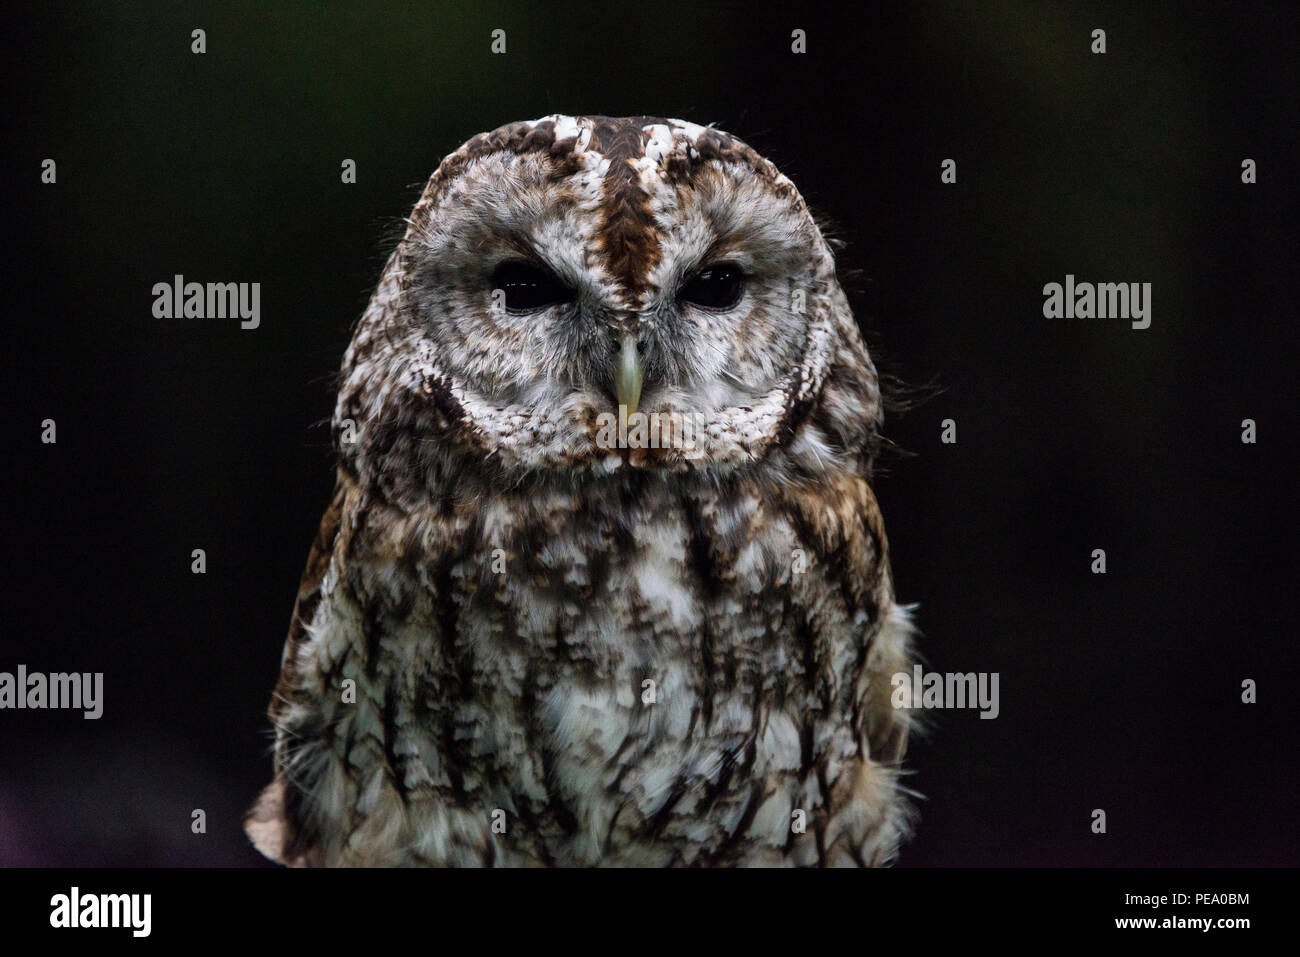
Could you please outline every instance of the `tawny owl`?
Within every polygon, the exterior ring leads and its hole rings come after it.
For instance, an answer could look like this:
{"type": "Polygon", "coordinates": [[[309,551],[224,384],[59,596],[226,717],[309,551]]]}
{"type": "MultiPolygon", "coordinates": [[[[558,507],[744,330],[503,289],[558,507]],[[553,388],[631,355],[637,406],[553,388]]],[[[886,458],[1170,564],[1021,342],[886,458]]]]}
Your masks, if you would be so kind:
{"type": "Polygon", "coordinates": [[[874,865],[892,860],[910,819],[899,772],[908,732],[908,713],[891,707],[891,675],[911,669],[908,618],[894,600],[885,529],[870,482],[882,409],[876,372],[836,277],[832,253],[792,182],[729,134],[673,119],[553,116],[476,136],[440,164],[418,201],[344,358],[334,422],[338,482],[302,579],[270,713],[276,731],[274,779],[249,814],[246,831],[264,854],[288,865],[874,865]]]}

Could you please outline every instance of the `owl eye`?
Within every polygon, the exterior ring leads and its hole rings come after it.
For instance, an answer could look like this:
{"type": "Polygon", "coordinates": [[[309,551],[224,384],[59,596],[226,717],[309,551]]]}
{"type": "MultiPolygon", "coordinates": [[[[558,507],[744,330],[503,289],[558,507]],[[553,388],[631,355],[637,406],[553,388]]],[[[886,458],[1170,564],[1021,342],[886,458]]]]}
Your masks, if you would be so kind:
{"type": "Polygon", "coordinates": [[[706,309],[725,310],[734,307],[739,301],[744,289],[744,275],[740,268],[732,263],[720,263],[707,266],[692,277],[679,292],[678,299],[706,309]]]}
{"type": "Polygon", "coordinates": [[[529,312],[574,300],[574,291],[564,284],[548,269],[528,262],[513,260],[501,263],[494,271],[491,278],[491,288],[503,290],[505,299],[505,307],[511,312],[529,312]]]}

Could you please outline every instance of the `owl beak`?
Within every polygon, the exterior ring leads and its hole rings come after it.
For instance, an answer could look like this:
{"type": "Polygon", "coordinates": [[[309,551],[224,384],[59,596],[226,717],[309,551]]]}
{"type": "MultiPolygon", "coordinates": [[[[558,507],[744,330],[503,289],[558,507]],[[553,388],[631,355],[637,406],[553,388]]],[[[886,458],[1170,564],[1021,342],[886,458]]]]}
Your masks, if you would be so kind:
{"type": "Polygon", "coordinates": [[[640,398],[643,381],[642,363],[638,351],[636,337],[631,334],[625,334],[621,340],[615,379],[617,401],[621,407],[626,407],[626,414],[630,416],[636,411],[640,398]]]}

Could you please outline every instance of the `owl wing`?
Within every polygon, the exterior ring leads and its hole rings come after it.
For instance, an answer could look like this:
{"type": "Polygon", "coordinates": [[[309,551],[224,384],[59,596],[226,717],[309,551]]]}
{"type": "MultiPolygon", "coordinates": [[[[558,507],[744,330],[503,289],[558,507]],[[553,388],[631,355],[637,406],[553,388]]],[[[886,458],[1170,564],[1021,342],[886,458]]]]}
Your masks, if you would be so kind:
{"type": "Polygon", "coordinates": [[[868,684],[864,728],[873,762],[897,766],[906,751],[910,723],[909,712],[892,706],[892,675],[910,670],[914,630],[908,609],[895,602],[888,542],[882,512],[869,482],[863,479],[858,486],[859,514],[864,535],[848,537],[858,555],[855,564],[876,569],[876,583],[863,596],[863,604],[869,605],[879,625],[869,642],[865,672],[868,684]]]}
{"type": "Polygon", "coordinates": [[[906,750],[910,712],[891,706],[892,675],[911,670],[913,628],[906,608],[895,603],[887,537],[882,513],[868,479],[860,474],[841,474],[814,488],[785,491],[786,510],[802,542],[811,549],[829,573],[850,619],[864,613],[868,625],[854,640],[861,646],[862,666],[856,677],[856,729],[866,740],[872,762],[896,766],[906,750]]]}
{"type": "Polygon", "coordinates": [[[886,616],[869,652],[871,687],[866,725],[866,734],[872,759],[881,764],[897,765],[906,753],[910,724],[909,713],[892,706],[892,675],[906,673],[911,665],[911,649],[913,628],[907,609],[891,602],[886,616]]]}
{"type": "Polygon", "coordinates": [[[320,853],[317,844],[302,833],[300,813],[302,794],[288,782],[283,768],[288,742],[283,730],[285,713],[298,695],[299,681],[298,669],[301,647],[308,639],[308,628],[321,597],[322,582],[328,570],[341,524],[345,500],[352,481],[340,471],[331,503],[324,514],[301,578],[282,657],[281,672],[268,709],[268,714],[276,730],[274,779],[262,792],[244,820],[245,831],[256,848],[270,859],[291,866],[319,864],[320,853]]]}

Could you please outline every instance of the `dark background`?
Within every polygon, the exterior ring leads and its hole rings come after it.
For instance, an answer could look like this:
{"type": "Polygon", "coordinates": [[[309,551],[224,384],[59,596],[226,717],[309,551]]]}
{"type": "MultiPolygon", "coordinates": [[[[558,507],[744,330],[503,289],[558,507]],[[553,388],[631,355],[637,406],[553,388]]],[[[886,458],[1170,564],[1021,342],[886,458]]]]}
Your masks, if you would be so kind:
{"type": "Polygon", "coordinates": [[[933,670],[1000,672],[1001,717],[944,711],[908,755],[922,818],[900,865],[1277,865],[1298,863],[1296,733],[1296,43],[1289,5],[1178,5],[1166,13],[1113,4],[952,4],[823,13],[695,3],[582,7],[533,3],[277,8],[248,1],[138,8],[126,1],[28,12],[3,26],[9,144],[4,151],[8,376],[0,670],[104,671],[105,714],[0,711],[0,864],[259,864],[238,819],[270,774],[265,710],[305,555],[333,484],[328,432],[334,373],[400,221],[440,158],[476,132],[549,112],[666,115],[719,124],[774,160],[833,224],[851,298],[883,369],[941,392],[885,424],[899,448],[875,482],[889,527],[899,600],[918,603],[923,653],[933,670]],[[179,273],[192,280],[262,283],[262,328],[241,332],[237,320],[155,320],[151,287],[179,273]],[[1083,280],[1153,283],[1153,324],[1043,318],[1041,288],[1069,273],[1083,280]],[[958,445],[939,443],[941,419],[958,421],[958,445]],[[58,161],[58,185],[39,184],[43,158],[58,161]],[[507,30],[508,54],[489,54],[490,31],[507,30]],[[38,442],[42,419],[57,420],[57,446],[38,442]],[[939,183],[943,158],[958,160],[958,184],[939,183]],[[1090,574],[1090,551],[1105,548],[1109,574],[1090,574]],[[1090,833],[1091,809],[1107,810],[1109,834],[1090,833]],[[1258,161],[1258,185],[1240,183],[1242,158],[1258,161]],[[207,575],[190,574],[191,549],[207,550],[207,575]],[[1245,677],[1259,682],[1259,704],[1239,702],[1245,677]],[[1240,443],[1244,417],[1258,421],[1258,445],[1240,443]],[[208,834],[190,833],[191,809],[206,809],[208,834]],[[789,52],[794,27],[808,31],[807,55],[789,52]],[[340,184],[342,159],[357,160],[357,185],[340,184]],[[1107,54],[1089,53],[1094,27],[1107,30],[1107,54]],[[207,30],[207,54],[189,52],[193,28],[207,30]]]}

